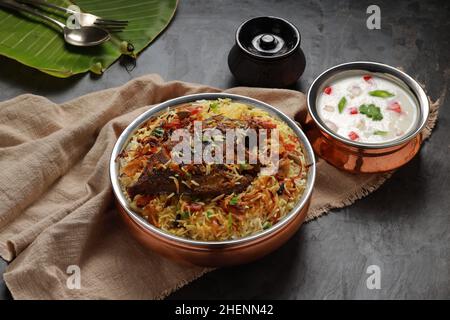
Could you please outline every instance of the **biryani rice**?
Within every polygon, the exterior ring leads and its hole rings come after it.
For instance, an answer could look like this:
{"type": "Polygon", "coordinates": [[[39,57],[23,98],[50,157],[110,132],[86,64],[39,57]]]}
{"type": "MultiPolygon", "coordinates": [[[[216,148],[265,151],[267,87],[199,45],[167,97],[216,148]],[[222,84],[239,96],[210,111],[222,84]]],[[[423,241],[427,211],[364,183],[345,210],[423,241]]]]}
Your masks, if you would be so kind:
{"type": "MultiPolygon", "coordinates": [[[[122,190],[132,209],[142,215],[148,222],[165,231],[184,238],[206,241],[217,241],[242,238],[249,236],[271,227],[278,222],[290,212],[305,191],[307,174],[304,153],[298,137],[287,124],[262,109],[228,99],[202,100],[169,109],[151,118],[136,131],[117,159],[119,163],[119,180],[122,190]],[[274,175],[264,175],[259,173],[245,190],[239,193],[221,194],[209,197],[198,197],[179,192],[180,188],[195,187],[196,181],[188,179],[189,173],[185,167],[179,168],[180,176],[171,176],[167,183],[174,183],[178,192],[164,193],[155,195],[137,194],[130,198],[129,187],[136,183],[143,172],[151,156],[157,152],[161,146],[147,143],[149,139],[158,140],[177,126],[169,127],[173,123],[180,124],[177,115],[180,111],[189,112],[189,121],[204,121],[219,116],[241,121],[257,121],[265,126],[279,130],[279,172],[274,175]]],[[[237,186],[242,178],[243,164],[226,164],[224,171],[237,186]]],[[[214,164],[204,164],[206,176],[213,170],[214,164]]],[[[165,167],[177,167],[171,160],[161,165],[165,167]]]]}

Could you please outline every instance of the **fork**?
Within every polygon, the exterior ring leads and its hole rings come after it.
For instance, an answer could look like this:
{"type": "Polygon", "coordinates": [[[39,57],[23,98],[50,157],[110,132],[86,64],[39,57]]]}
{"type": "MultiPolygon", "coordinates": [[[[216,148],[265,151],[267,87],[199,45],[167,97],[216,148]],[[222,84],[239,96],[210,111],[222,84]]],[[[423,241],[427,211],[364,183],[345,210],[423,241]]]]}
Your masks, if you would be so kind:
{"type": "Polygon", "coordinates": [[[47,2],[43,0],[15,0],[22,3],[40,6],[45,6],[62,11],[66,13],[74,15],[81,26],[85,27],[90,26],[95,26],[106,29],[111,32],[120,32],[124,30],[128,25],[128,21],[122,20],[104,19],[98,16],[88,13],[79,12],[47,2]]]}

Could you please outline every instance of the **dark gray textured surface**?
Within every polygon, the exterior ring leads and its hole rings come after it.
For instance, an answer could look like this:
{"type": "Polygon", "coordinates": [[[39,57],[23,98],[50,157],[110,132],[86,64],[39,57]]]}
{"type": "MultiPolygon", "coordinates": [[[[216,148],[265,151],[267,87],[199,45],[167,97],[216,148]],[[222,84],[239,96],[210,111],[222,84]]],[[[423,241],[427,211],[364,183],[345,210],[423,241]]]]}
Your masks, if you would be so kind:
{"type": "MultiPolygon", "coordinates": [[[[334,210],[329,214],[307,224],[281,249],[260,261],[247,265],[214,271],[173,294],[170,298],[307,298],[327,299],[340,298],[359,299],[450,298],[450,119],[447,100],[441,108],[438,124],[430,141],[425,144],[419,156],[400,170],[378,190],[369,196],[342,210],[334,210]],[[366,285],[366,267],[372,264],[380,265],[382,274],[380,290],[367,290],[366,285]]],[[[28,92],[42,95],[59,102],[90,92],[122,84],[135,77],[148,73],[159,73],[166,79],[199,82],[223,88],[235,85],[226,64],[227,51],[232,47],[235,28],[245,19],[259,15],[277,15],[288,19],[298,26],[302,34],[302,47],[307,57],[307,69],[297,87],[305,91],[316,75],[334,64],[354,60],[375,60],[403,68],[425,85],[433,99],[449,93],[447,85],[450,73],[450,26],[447,15],[450,8],[449,1],[375,1],[381,8],[383,29],[371,31],[365,28],[366,7],[373,2],[357,1],[302,1],[182,0],[175,19],[167,31],[140,56],[137,68],[129,74],[117,63],[100,78],[95,79],[87,75],[66,80],[55,79],[0,57],[0,101],[28,92]]],[[[9,294],[0,280],[0,297],[8,298],[9,294]]],[[[5,263],[0,261],[0,270],[5,269],[5,263]]]]}

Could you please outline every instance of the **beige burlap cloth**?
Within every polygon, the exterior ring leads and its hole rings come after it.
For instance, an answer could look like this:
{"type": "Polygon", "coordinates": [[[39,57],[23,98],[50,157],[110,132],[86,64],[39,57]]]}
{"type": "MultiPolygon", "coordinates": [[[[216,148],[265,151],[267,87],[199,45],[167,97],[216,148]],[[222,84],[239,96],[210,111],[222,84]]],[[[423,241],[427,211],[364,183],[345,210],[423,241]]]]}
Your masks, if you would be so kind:
{"type": "MultiPolygon", "coordinates": [[[[11,262],[4,275],[5,282],[15,299],[143,299],[162,298],[208,271],[204,268],[180,266],[140,246],[128,233],[114,208],[108,172],[109,157],[117,137],[130,121],[153,105],[178,96],[202,92],[219,92],[216,88],[181,82],[164,82],[158,75],[149,75],[134,80],[121,87],[93,93],[62,104],[56,104],[40,96],[24,95],[0,104],[0,255],[11,262]],[[81,288],[67,287],[68,268],[72,264],[80,267],[81,288]]],[[[307,219],[313,219],[331,209],[345,206],[375,190],[388,178],[390,174],[353,175],[339,171],[320,159],[317,170],[318,174],[311,207],[307,219]]],[[[300,111],[305,112],[305,96],[300,92],[285,90],[245,88],[235,88],[224,91],[257,98],[278,108],[291,116],[300,111]]],[[[423,134],[428,137],[436,119],[438,105],[434,103],[429,123],[423,134]]]]}

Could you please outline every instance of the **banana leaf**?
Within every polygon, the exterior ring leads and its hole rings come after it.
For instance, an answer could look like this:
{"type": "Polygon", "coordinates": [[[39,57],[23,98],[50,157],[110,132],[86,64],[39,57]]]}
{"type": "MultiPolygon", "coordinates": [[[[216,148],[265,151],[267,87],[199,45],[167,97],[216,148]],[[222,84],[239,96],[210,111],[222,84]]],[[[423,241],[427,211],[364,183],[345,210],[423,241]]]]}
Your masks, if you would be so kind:
{"type": "MultiPolygon", "coordinates": [[[[113,19],[128,20],[129,24],[125,30],[119,33],[112,33],[111,40],[99,46],[86,48],[72,46],[65,43],[62,33],[50,24],[41,19],[31,15],[14,12],[0,7],[0,54],[54,76],[64,78],[77,74],[91,71],[100,75],[124,53],[134,57],[154,40],[168,25],[176,10],[178,0],[71,0],[53,0],[49,2],[66,7],[76,5],[84,12],[92,13],[106,19],[113,19]]],[[[67,21],[68,16],[52,9],[42,7],[47,15],[54,17],[63,22],[67,21]]]]}

